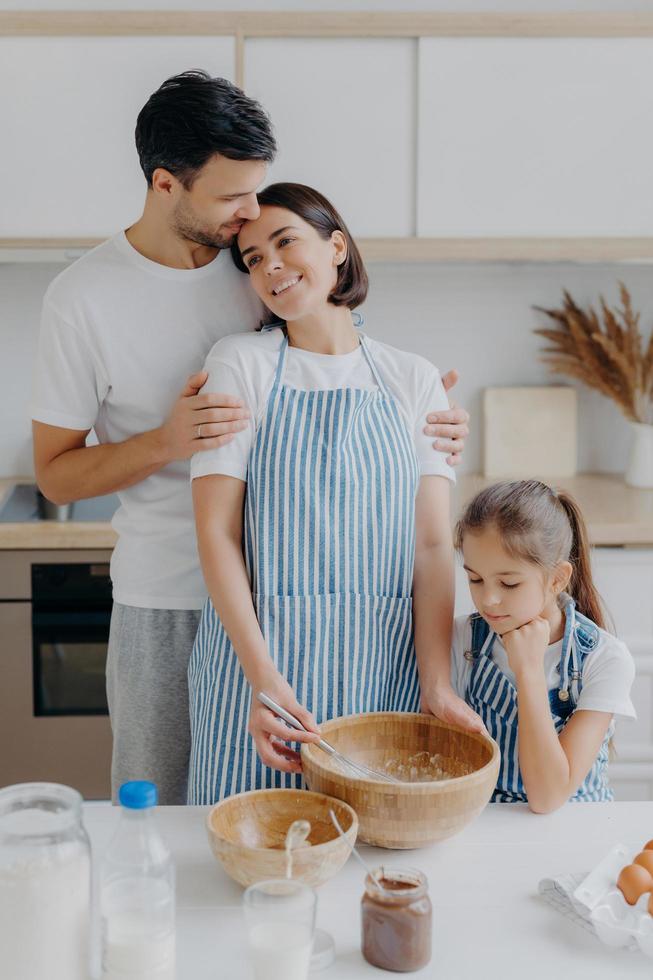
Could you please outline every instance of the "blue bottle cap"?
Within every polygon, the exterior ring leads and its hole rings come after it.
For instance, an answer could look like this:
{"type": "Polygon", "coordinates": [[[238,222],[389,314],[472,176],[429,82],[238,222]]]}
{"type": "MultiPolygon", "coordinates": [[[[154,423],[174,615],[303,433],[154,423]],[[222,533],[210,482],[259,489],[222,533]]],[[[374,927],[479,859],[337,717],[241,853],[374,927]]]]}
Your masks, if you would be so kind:
{"type": "Polygon", "coordinates": [[[158,792],[155,784],[148,781],[132,781],[124,783],[120,788],[119,793],[119,801],[122,806],[131,809],[144,809],[156,806],[158,799],[158,792]]]}

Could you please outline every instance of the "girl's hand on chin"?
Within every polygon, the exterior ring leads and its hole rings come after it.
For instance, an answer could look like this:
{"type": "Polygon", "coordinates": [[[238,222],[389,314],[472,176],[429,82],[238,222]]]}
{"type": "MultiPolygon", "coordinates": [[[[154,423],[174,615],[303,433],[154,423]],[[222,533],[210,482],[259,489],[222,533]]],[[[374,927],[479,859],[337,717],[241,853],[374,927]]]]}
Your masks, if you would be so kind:
{"type": "Polygon", "coordinates": [[[257,752],[263,764],[272,768],[286,772],[302,773],[300,753],[287,745],[288,742],[319,742],[319,728],[312,714],[300,705],[296,699],[293,690],[281,674],[277,673],[270,677],[258,688],[253,689],[248,729],[254,740],[257,752]],[[309,731],[303,732],[290,727],[256,698],[260,689],[299,720],[309,731]]]}
{"type": "Polygon", "coordinates": [[[507,654],[511,669],[516,675],[521,669],[535,667],[541,670],[543,666],[545,652],[550,642],[550,624],[544,617],[537,617],[519,628],[503,634],[501,639],[507,654]]]}

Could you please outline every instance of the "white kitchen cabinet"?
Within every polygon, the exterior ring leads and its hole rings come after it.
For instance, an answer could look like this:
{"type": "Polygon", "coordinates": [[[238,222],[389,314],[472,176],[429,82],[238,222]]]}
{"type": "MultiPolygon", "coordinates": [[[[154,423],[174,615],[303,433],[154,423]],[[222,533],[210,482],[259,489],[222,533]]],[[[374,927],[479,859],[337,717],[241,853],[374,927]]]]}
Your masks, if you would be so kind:
{"type": "MultiPolygon", "coordinates": [[[[636,674],[632,692],[632,699],[638,715],[637,720],[618,723],[614,744],[615,757],[610,766],[610,779],[617,799],[653,799],[653,548],[608,548],[596,547],[593,552],[593,565],[595,582],[615,626],[615,632],[626,644],[635,660],[636,674]]],[[[473,611],[466,574],[458,561],[456,569],[456,615],[463,615],[473,611]]]]}
{"type": "Polygon", "coordinates": [[[270,172],[269,181],[289,180],[307,184],[324,193],[336,207],[354,235],[370,237],[397,237],[414,235],[415,99],[415,39],[300,38],[294,39],[246,39],[244,77],[247,94],[260,100],[270,113],[278,141],[279,155],[270,172]]]}
{"type": "Polygon", "coordinates": [[[235,60],[235,43],[233,37],[0,37],[0,130],[3,148],[0,157],[0,183],[4,189],[0,220],[0,238],[97,237],[109,235],[131,223],[141,211],[146,187],[134,144],[134,129],[138,112],[151,93],[169,76],[190,68],[203,68],[214,74],[233,79],[235,60]]]}
{"type": "Polygon", "coordinates": [[[544,236],[648,236],[653,234],[653,196],[650,183],[653,161],[653,38],[421,38],[419,44],[418,235],[423,236],[460,237],[544,236]]]}
{"type": "Polygon", "coordinates": [[[610,779],[617,799],[653,799],[653,644],[653,550],[649,548],[598,548],[595,552],[594,563],[595,581],[614,622],[616,633],[627,645],[635,660],[636,674],[631,696],[638,715],[637,721],[618,724],[614,743],[615,757],[610,766],[610,779]]]}

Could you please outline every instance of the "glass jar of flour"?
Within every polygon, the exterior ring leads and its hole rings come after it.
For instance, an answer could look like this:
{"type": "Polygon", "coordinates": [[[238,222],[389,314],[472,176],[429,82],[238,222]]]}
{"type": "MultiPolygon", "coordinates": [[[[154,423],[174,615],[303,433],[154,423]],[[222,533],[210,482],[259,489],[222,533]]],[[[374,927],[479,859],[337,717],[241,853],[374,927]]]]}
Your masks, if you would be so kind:
{"type": "Polygon", "coordinates": [[[89,951],[91,880],[90,844],[82,822],[81,796],[73,789],[58,784],[33,783],[11,786],[0,790],[0,952],[2,976],[17,980],[87,980],[89,973],[89,951]]]}

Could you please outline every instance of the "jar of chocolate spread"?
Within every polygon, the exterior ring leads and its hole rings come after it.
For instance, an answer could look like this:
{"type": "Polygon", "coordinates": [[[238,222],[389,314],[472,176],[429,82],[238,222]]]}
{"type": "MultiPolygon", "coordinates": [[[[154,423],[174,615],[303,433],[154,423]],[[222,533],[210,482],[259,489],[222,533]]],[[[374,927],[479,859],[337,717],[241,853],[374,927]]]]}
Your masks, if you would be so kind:
{"type": "Polygon", "coordinates": [[[362,921],[362,950],[364,958],[371,964],[382,969],[399,972],[415,971],[425,966],[431,959],[432,907],[428,892],[428,881],[420,871],[407,868],[380,869],[367,876],[361,905],[362,921]]]}

